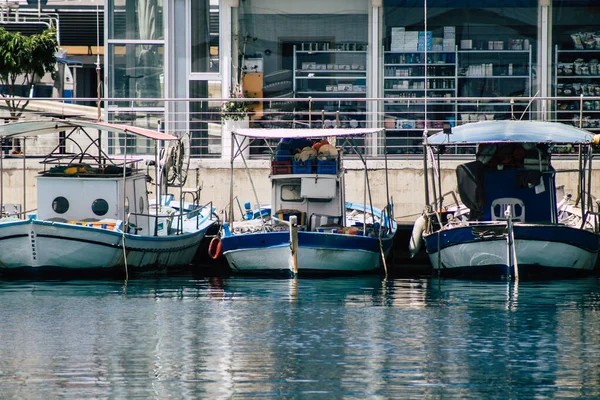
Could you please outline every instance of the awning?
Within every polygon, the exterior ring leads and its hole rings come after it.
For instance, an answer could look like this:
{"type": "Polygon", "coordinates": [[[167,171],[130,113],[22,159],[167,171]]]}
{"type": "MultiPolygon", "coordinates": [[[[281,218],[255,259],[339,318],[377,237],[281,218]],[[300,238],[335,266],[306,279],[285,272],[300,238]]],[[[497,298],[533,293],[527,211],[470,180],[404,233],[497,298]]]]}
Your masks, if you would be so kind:
{"type": "Polygon", "coordinates": [[[452,128],[450,134],[439,132],[427,138],[427,143],[431,145],[460,144],[499,143],[505,142],[509,143],[554,143],[558,144],[579,143],[589,143],[595,135],[585,130],[561,123],[539,121],[503,120],[501,121],[484,121],[464,124],[452,128]]]}
{"type": "Polygon", "coordinates": [[[287,128],[283,129],[273,128],[244,128],[240,129],[234,129],[233,133],[240,136],[244,136],[254,138],[268,138],[272,139],[293,138],[319,138],[335,136],[352,136],[372,134],[385,131],[383,128],[352,128],[316,129],[301,128],[297,129],[287,128]]]}
{"type": "Polygon", "coordinates": [[[83,65],[83,63],[79,61],[74,60],[65,58],[57,57],[56,60],[56,62],[65,64],[69,66],[80,67],[84,66],[83,65]]]}
{"type": "Polygon", "coordinates": [[[74,120],[43,120],[16,122],[0,125],[0,137],[8,137],[12,138],[21,137],[32,137],[66,131],[66,130],[81,129],[101,130],[117,134],[128,134],[142,137],[154,140],[179,140],[176,136],[149,129],[126,125],[114,124],[103,122],[93,122],[74,120]]]}

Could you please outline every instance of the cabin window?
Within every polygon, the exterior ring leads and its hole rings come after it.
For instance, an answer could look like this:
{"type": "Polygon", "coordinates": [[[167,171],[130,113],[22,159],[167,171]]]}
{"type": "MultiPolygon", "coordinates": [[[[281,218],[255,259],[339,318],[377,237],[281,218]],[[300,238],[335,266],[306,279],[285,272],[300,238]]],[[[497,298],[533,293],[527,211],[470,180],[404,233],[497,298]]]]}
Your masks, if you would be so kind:
{"type": "Polygon", "coordinates": [[[109,206],[106,200],[102,199],[96,199],[92,204],[92,211],[93,211],[95,215],[102,216],[106,214],[108,212],[109,206]]]}
{"type": "Polygon", "coordinates": [[[124,207],[125,214],[129,214],[129,199],[130,198],[126,197],[125,196],[124,207]]]}
{"type": "Polygon", "coordinates": [[[281,201],[293,201],[300,202],[303,200],[301,196],[301,186],[298,184],[291,184],[287,185],[282,185],[281,190],[281,201]]]}
{"type": "Polygon", "coordinates": [[[144,212],[144,201],[143,197],[140,197],[139,202],[139,213],[143,214],[144,212]]]}
{"type": "Polygon", "coordinates": [[[69,201],[64,197],[60,196],[56,198],[55,198],[52,203],[52,208],[56,213],[60,214],[64,214],[69,208],[69,201]]]}

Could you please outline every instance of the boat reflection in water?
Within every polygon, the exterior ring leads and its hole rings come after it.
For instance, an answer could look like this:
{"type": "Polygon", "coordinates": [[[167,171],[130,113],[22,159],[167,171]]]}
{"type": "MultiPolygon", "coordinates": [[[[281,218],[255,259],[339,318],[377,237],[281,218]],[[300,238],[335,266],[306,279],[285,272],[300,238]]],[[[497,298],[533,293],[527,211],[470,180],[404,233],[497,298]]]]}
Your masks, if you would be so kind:
{"type": "Polygon", "coordinates": [[[323,397],[336,398],[376,397],[381,398],[515,398],[560,397],[598,398],[600,394],[600,322],[596,316],[600,306],[600,283],[594,278],[560,281],[508,283],[452,280],[385,280],[375,277],[304,279],[212,278],[181,276],[168,279],[145,279],[126,282],[106,281],[34,282],[26,281],[0,281],[2,334],[0,366],[3,396],[29,398],[74,398],[105,397],[128,398],[246,398],[250,397],[303,398],[323,397]]]}

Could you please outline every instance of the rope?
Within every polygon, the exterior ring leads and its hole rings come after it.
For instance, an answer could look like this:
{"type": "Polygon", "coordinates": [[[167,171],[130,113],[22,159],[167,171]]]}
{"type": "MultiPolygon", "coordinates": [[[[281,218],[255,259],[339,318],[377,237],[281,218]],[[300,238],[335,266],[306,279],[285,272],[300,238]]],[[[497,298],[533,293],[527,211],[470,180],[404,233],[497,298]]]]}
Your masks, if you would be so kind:
{"type": "Polygon", "coordinates": [[[124,260],[124,264],[126,276],[126,280],[128,280],[128,268],[126,252],[125,241],[125,232],[123,229],[122,234],[122,245],[124,260]]]}

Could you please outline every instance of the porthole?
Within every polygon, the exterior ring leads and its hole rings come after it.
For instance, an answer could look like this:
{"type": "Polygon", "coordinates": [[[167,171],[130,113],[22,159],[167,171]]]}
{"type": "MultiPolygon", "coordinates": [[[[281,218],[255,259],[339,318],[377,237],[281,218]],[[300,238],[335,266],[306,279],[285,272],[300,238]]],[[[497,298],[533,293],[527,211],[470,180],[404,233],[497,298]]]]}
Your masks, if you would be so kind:
{"type": "Polygon", "coordinates": [[[139,202],[139,213],[143,214],[145,210],[144,209],[144,201],[143,197],[140,197],[139,202]]]}
{"type": "Polygon", "coordinates": [[[109,206],[106,200],[102,199],[96,199],[92,204],[92,211],[93,211],[95,215],[101,216],[105,215],[108,211],[109,210],[109,206]]]}
{"type": "Polygon", "coordinates": [[[55,212],[59,214],[63,214],[68,211],[69,207],[69,202],[65,197],[59,196],[54,199],[52,203],[52,208],[55,212]]]}

